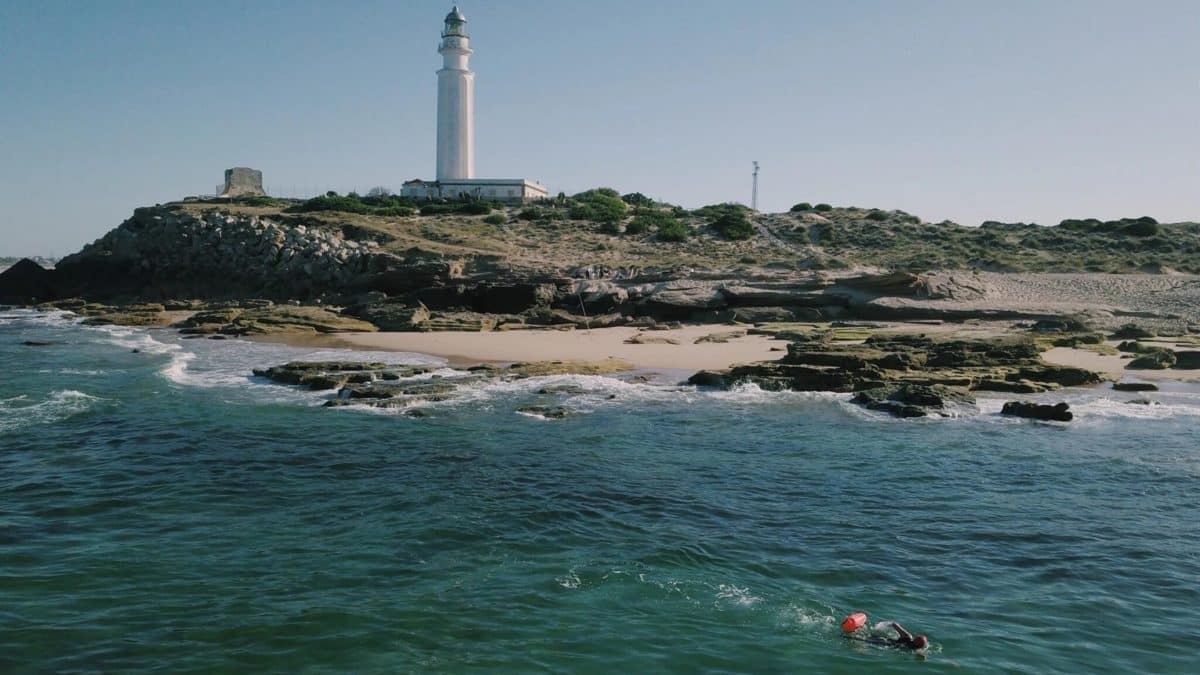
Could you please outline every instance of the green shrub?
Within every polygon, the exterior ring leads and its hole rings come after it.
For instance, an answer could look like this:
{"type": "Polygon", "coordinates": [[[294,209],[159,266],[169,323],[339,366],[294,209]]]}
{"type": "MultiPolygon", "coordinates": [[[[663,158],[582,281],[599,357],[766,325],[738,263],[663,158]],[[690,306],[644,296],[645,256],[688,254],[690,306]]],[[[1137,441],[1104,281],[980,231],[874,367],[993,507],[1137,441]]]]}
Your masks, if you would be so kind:
{"type": "Polygon", "coordinates": [[[519,220],[532,221],[539,220],[545,218],[546,212],[542,209],[532,207],[521,210],[517,216],[519,220]]]}
{"type": "Polygon", "coordinates": [[[812,204],[805,202],[801,202],[791,207],[790,211],[794,213],[799,212],[804,212],[813,210],[812,204]]]}
{"type": "Polygon", "coordinates": [[[625,234],[632,235],[636,235],[643,234],[651,229],[648,221],[639,215],[633,219],[626,225],[625,234]]]}
{"type": "Polygon", "coordinates": [[[588,190],[572,196],[572,199],[579,201],[589,201],[598,196],[612,198],[620,200],[621,196],[617,190],[610,188],[602,187],[588,190]]]}
{"type": "Polygon", "coordinates": [[[267,196],[252,196],[234,199],[234,201],[239,204],[254,207],[271,207],[279,205],[279,201],[267,196]]]}
{"type": "Polygon", "coordinates": [[[619,221],[623,219],[627,211],[627,207],[613,189],[601,188],[576,195],[568,211],[568,217],[573,220],[588,220],[606,223],[619,221]]]}
{"type": "Polygon", "coordinates": [[[467,202],[456,206],[455,212],[467,215],[487,215],[491,213],[492,209],[490,205],[482,202],[467,202]]]}
{"type": "Polygon", "coordinates": [[[423,205],[420,209],[420,215],[425,216],[429,216],[449,214],[454,212],[454,205],[448,204],[431,203],[423,205]]]}
{"type": "Polygon", "coordinates": [[[651,210],[638,213],[625,228],[625,233],[634,235],[638,234],[642,234],[656,228],[660,229],[666,226],[671,226],[679,222],[674,215],[660,211],[651,210]]]}
{"type": "Polygon", "coordinates": [[[725,238],[731,240],[744,240],[749,239],[754,235],[755,231],[754,227],[743,213],[727,213],[709,224],[725,238]]]}
{"type": "Polygon", "coordinates": [[[406,217],[414,215],[416,213],[416,209],[410,206],[394,206],[392,207],[380,208],[375,210],[373,214],[374,215],[393,217],[406,217]]]}
{"type": "Polygon", "coordinates": [[[701,207],[691,212],[693,216],[709,220],[714,220],[728,214],[740,214],[744,215],[749,213],[750,209],[744,205],[732,203],[727,203],[723,204],[714,204],[701,207]]]}
{"type": "Polygon", "coordinates": [[[407,216],[415,213],[411,200],[392,195],[384,195],[369,197],[361,197],[352,192],[343,197],[332,191],[286,209],[290,212],[310,212],[331,211],[370,215],[393,216],[407,216]]]}
{"type": "Polygon", "coordinates": [[[830,204],[824,203],[820,203],[813,207],[813,210],[820,212],[828,212],[833,210],[833,208],[830,204]]]}
{"type": "Polygon", "coordinates": [[[1124,234],[1135,237],[1152,237],[1160,233],[1160,228],[1156,221],[1151,220],[1147,221],[1142,219],[1138,219],[1121,229],[1124,234]]]}
{"type": "Polygon", "coordinates": [[[885,221],[889,219],[889,215],[887,212],[877,209],[872,209],[866,216],[867,219],[875,221],[885,221]]]}
{"type": "Polygon", "coordinates": [[[654,206],[654,200],[639,192],[635,192],[621,196],[622,201],[631,206],[648,207],[654,206]]]}
{"type": "Polygon", "coordinates": [[[483,219],[485,223],[492,225],[502,225],[507,222],[507,218],[502,214],[497,213],[489,215],[483,219]]]}
{"type": "Polygon", "coordinates": [[[670,242],[682,242],[689,238],[691,231],[685,224],[678,220],[674,220],[658,227],[656,235],[659,241],[670,242]]]}

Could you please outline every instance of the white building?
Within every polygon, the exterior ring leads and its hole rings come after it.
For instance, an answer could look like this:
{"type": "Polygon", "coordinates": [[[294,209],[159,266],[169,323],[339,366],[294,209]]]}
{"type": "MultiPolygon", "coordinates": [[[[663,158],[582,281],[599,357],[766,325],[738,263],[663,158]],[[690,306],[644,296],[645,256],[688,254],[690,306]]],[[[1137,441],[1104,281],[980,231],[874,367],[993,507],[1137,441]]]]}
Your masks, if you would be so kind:
{"type": "Polygon", "coordinates": [[[438,72],[438,109],[436,181],[427,181],[418,179],[404,182],[400,196],[418,199],[433,199],[471,197],[487,200],[526,202],[548,197],[548,189],[536,182],[525,179],[477,179],[474,173],[474,74],[469,68],[469,60],[472,53],[465,17],[456,5],[446,17],[439,52],[443,57],[443,67],[438,72]]]}

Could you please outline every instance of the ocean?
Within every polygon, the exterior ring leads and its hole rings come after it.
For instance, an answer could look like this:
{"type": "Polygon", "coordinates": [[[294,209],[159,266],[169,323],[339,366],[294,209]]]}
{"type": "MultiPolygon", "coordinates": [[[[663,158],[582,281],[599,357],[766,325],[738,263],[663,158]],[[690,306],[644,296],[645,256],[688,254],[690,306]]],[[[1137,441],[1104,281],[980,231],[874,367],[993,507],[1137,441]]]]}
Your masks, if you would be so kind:
{"type": "Polygon", "coordinates": [[[358,408],[322,408],[323,396],[251,377],[250,369],[301,359],[367,359],[445,365],[428,356],[316,350],[244,341],[185,340],[170,330],[84,327],[68,314],[2,309],[0,326],[0,672],[536,673],[1197,672],[1200,662],[1200,388],[1177,383],[1149,396],[1161,405],[1141,406],[1104,387],[1051,396],[1069,401],[1078,419],[1065,425],[1001,418],[1002,398],[982,398],[978,412],[948,419],[896,420],[849,405],[849,395],[766,393],[753,388],[724,392],[596,377],[554,377],[477,385],[458,398],[428,405],[426,418],[358,408]],[[933,640],[926,655],[868,646],[841,637],[841,617],[861,609],[875,626],[893,620],[933,640]],[[532,403],[563,405],[573,414],[549,421],[515,412],[532,403]],[[553,395],[538,392],[555,383],[576,385],[553,395]]]}

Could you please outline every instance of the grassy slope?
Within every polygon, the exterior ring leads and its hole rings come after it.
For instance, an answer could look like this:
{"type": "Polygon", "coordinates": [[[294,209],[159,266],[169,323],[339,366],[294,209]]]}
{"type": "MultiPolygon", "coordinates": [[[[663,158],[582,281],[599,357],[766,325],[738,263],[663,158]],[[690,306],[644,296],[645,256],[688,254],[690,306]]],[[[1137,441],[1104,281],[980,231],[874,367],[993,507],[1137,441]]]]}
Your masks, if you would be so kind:
{"type": "MultiPolygon", "coordinates": [[[[280,217],[300,222],[355,229],[359,236],[370,236],[383,242],[386,249],[400,253],[414,249],[449,257],[496,256],[514,265],[569,267],[592,264],[616,267],[730,269],[742,267],[835,268],[866,265],[908,270],[977,268],[1001,271],[1079,272],[1084,271],[1129,273],[1164,268],[1200,274],[1200,223],[1160,224],[1157,235],[1134,236],[1121,225],[1087,224],[1070,226],[1002,225],[968,228],[951,223],[927,223],[902,212],[881,212],[845,207],[823,213],[764,214],[753,217],[760,233],[748,241],[727,242],[708,229],[706,219],[695,217],[683,219],[697,234],[681,243],[658,242],[653,234],[617,235],[606,233],[598,223],[566,220],[520,221],[516,216],[519,209],[507,209],[507,224],[491,226],[480,217],[463,215],[390,217],[331,212],[280,215],[279,207],[219,206],[220,210],[240,214],[280,217]]],[[[193,214],[219,207],[206,204],[177,205],[193,214]]]]}

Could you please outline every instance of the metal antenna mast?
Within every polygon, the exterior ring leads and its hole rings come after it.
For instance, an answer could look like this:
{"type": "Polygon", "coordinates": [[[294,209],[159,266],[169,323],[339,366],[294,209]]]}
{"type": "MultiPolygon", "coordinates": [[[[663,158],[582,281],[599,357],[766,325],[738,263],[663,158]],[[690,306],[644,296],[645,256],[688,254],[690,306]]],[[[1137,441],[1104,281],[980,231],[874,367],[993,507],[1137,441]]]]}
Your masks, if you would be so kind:
{"type": "Polygon", "coordinates": [[[757,211],[758,209],[758,186],[759,164],[756,160],[753,163],[753,179],[752,202],[752,210],[757,211]]]}

